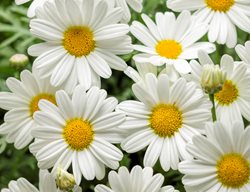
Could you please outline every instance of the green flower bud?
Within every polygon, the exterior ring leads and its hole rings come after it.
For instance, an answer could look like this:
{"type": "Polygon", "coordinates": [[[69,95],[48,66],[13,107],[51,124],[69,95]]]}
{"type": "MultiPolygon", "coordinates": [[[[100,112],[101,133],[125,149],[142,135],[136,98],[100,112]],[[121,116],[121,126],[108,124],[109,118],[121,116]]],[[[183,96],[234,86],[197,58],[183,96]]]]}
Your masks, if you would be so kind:
{"type": "Polygon", "coordinates": [[[12,67],[19,70],[20,69],[24,68],[29,62],[29,58],[26,55],[22,54],[17,54],[13,55],[9,60],[11,68],[12,67]]]}
{"type": "Polygon", "coordinates": [[[64,170],[59,167],[57,169],[56,183],[58,187],[60,190],[68,192],[69,191],[73,190],[74,186],[76,185],[75,180],[73,175],[64,170]]]}
{"type": "Polygon", "coordinates": [[[214,94],[219,91],[221,90],[223,85],[226,80],[226,73],[221,70],[219,66],[219,65],[208,64],[203,67],[203,71],[201,77],[201,85],[204,91],[209,94],[214,94]]]}

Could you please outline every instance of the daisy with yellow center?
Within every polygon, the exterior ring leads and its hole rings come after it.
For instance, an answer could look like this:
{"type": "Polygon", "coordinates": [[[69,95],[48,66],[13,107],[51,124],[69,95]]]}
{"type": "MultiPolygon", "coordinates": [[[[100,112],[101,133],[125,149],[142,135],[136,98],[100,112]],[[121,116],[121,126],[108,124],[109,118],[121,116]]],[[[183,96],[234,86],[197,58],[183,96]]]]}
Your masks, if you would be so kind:
{"type": "MultiPolygon", "coordinates": [[[[222,86],[220,91],[215,94],[215,99],[216,111],[217,119],[226,124],[231,124],[234,120],[243,121],[242,116],[248,120],[250,120],[250,97],[249,99],[250,91],[249,83],[250,81],[250,75],[247,71],[247,65],[243,63],[235,63],[232,57],[228,55],[224,55],[221,59],[220,63],[220,67],[223,73],[226,74],[225,81],[222,86]]],[[[190,64],[192,71],[193,80],[200,84],[201,80],[202,73],[206,65],[215,65],[209,56],[204,52],[199,52],[199,62],[192,60],[190,64]]]]}
{"type": "Polygon", "coordinates": [[[176,18],[174,14],[170,12],[162,13],[156,13],[155,18],[156,22],[155,24],[146,14],[142,14],[142,18],[146,26],[136,21],[133,22],[131,28],[131,33],[144,45],[134,45],[134,49],[143,52],[134,56],[134,61],[142,63],[146,63],[150,62],[154,65],[158,66],[166,64],[169,66],[173,65],[176,71],[182,74],[186,74],[190,72],[191,68],[186,60],[191,59],[197,58],[197,54],[198,50],[203,50],[207,52],[207,53],[211,53],[215,51],[215,47],[212,43],[204,42],[195,43],[205,35],[208,29],[208,25],[203,22],[196,22],[196,20],[192,18],[190,12],[184,11],[176,18]]]}
{"type": "Polygon", "coordinates": [[[107,1],[93,0],[81,0],[83,1],[74,0],[70,1],[66,0],[52,0],[44,3],[44,6],[37,8],[37,17],[31,20],[30,24],[31,32],[33,35],[45,41],[45,42],[31,46],[28,51],[31,56],[38,56],[34,62],[34,66],[42,77],[50,77],[51,84],[55,86],[61,85],[65,83],[73,89],[79,83],[87,89],[92,85],[98,85],[100,81],[100,77],[105,78],[109,78],[112,73],[111,68],[118,70],[122,70],[126,69],[127,65],[118,55],[129,54],[132,50],[131,38],[127,34],[129,31],[129,25],[119,23],[123,15],[122,8],[109,8],[107,1]]]}
{"type": "Polygon", "coordinates": [[[205,100],[201,90],[196,88],[194,83],[188,83],[182,78],[179,79],[172,84],[169,80],[167,74],[161,74],[157,77],[151,73],[145,75],[145,81],[141,81],[134,84],[132,88],[135,95],[140,101],[124,101],[117,106],[117,111],[121,111],[126,114],[127,117],[125,122],[119,127],[127,134],[127,138],[121,143],[121,146],[126,152],[131,153],[137,152],[147,147],[147,148],[144,158],[144,166],[153,167],[159,158],[162,167],[166,172],[171,168],[176,170],[180,160],[188,158],[189,156],[185,149],[185,144],[190,141],[192,136],[201,133],[205,122],[211,120],[210,108],[211,110],[211,105],[208,99],[205,100]]]}
{"type": "Polygon", "coordinates": [[[76,86],[71,97],[62,90],[57,92],[55,97],[57,105],[44,100],[39,103],[40,111],[35,113],[34,117],[37,127],[32,131],[32,135],[36,138],[34,143],[30,147],[30,151],[34,154],[38,161],[39,168],[44,169],[52,168],[52,174],[54,174],[59,166],[66,171],[71,165],[77,185],[81,183],[82,174],[86,180],[92,180],[96,177],[98,179],[102,179],[105,174],[105,165],[110,168],[115,169],[119,167],[119,162],[123,156],[121,151],[110,143],[120,143],[122,137],[120,132],[117,127],[125,120],[125,115],[119,112],[113,112],[117,104],[116,98],[107,98],[107,92],[96,87],[92,87],[87,93],[82,86],[76,86]]]}
{"type": "Polygon", "coordinates": [[[42,100],[46,100],[55,104],[56,104],[55,97],[55,92],[60,88],[56,88],[51,85],[48,78],[42,79],[34,69],[32,74],[29,70],[25,70],[20,74],[21,80],[16,79],[11,77],[7,79],[6,83],[11,92],[0,92],[0,107],[8,111],[4,117],[4,123],[0,127],[0,134],[6,135],[6,139],[8,143],[14,143],[14,145],[17,149],[21,149],[27,146],[32,140],[31,131],[35,127],[34,118],[34,113],[40,110],[38,103],[42,100]]]}
{"type": "Polygon", "coordinates": [[[154,175],[153,174],[153,169],[149,167],[146,167],[142,169],[141,167],[137,165],[132,168],[131,172],[125,167],[120,167],[118,171],[118,172],[113,171],[109,172],[109,176],[108,176],[110,187],[110,188],[104,185],[100,184],[95,187],[95,192],[148,192],[146,191],[155,192],[178,192],[180,191],[174,189],[174,187],[170,186],[168,186],[162,187],[164,180],[164,179],[163,175],[159,173],[154,175]]]}
{"type": "Polygon", "coordinates": [[[180,12],[184,10],[195,11],[194,15],[198,21],[208,23],[209,25],[208,37],[210,42],[216,42],[220,44],[226,44],[229,48],[233,48],[237,43],[237,35],[236,26],[242,30],[246,32],[250,33],[250,22],[249,13],[250,5],[248,0],[167,0],[167,6],[171,9],[180,12]]]}
{"type": "Polygon", "coordinates": [[[219,122],[213,123],[208,123],[206,129],[206,136],[193,136],[193,143],[188,144],[187,147],[188,152],[192,155],[193,159],[189,160],[186,160],[179,164],[179,170],[185,175],[182,180],[187,192],[199,191],[206,192],[227,192],[231,191],[246,192],[250,190],[250,175],[249,136],[250,130],[248,126],[245,130],[241,122],[236,121],[229,125],[226,125],[219,122]]]}

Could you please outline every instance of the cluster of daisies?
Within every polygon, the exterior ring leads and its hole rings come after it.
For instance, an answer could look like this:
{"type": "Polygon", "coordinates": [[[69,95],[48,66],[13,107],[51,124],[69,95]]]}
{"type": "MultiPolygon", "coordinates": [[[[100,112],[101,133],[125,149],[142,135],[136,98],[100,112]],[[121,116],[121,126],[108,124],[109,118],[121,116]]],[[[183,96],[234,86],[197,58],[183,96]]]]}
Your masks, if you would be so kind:
{"type": "MultiPolygon", "coordinates": [[[[164,176],[152,170],[157,161],[164,171],[177,170],[184,175],[182,181],[187,192],[250,192],[250,128],[245,127],[250,118],[250,40],[243,45],[238,45],[236,27],[250,34],[250,0],[166,0],[167,8],[180,13],[176,16],[173,12],[157,12],[152,19],[145,14],[141,14],[142,22],[131,20],[131,11],[141,12],[145,1],[139,0],[33,0],[28,11],[30,19],[30,33],[42,41],[28,48],[29,55],[36,57],[31,71],[25,70],[20,73],[20,80],[12,77],[5,80],[10,92],[0,92],[0,107],[7,111],[4,117],[4,122],[0,127],[0,134],[5,136],[6,141],[20,150],[28,146],[30,151],[36,157],[40,171],[39,190],[23,177],[13,181],[1,192],[34,192],[81,191],[82,180],[104,179],[106,167],[114,170],[109,172],[107,185],[100,184],[94,187],[95,192],[178,192],[171,186],[164,186],[164,176]],[[132,90],[137,100],[129,100],[119,103],[115,97],[107,97],[107,92],[101,88],[101,78],[108,79],[112,74],[111,69],[122,71],[134,81],[132,90]],[[241,60],[236,62],[230,55],[222,55],[220,63],[214,63],[208,54],[216,52],[216,43],[235,49],[241,60]],[[119,163],[123,158],[124,153],[134,153],[144,151],[143,164],[132,168],[120,167],[119,163]],[[137,69],[131,68],[120,56],[130,54],[133,50],[137,51],[133,58],[137,69]],[[208,42],[199,40],[207,34],[208,42]],[[138,44],[132,44],[132,36],[137,40],[138,44]]],[[[16,0],[16,4],[23,4],[30,0],[16,0]]]]}

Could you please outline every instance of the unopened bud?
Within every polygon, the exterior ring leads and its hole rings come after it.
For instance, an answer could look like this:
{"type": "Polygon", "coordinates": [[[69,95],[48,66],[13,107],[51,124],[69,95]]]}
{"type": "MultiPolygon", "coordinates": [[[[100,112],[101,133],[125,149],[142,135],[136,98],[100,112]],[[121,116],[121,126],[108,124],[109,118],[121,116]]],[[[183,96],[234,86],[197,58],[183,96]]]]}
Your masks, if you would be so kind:
{"type": "Polygon", "coordinates": [[[221,90],[223,85],[226,80],[226,73],[222,71],[218,65],[208,64],[203,67],[203,71],[201,77],[201,85],[204,91],[209,94],[214,94],[219,91],[221,90]]]}
{"type": "Polygon", "coordinates": [[[75,180],[73,175],[64,170],[59,167],[57,169],[56,183],[59,189],[63,191],[67,191],[65,192],[71,191],[74,187],[76,185],[75,180]]]}
{"type": "Polygon", "coordinates": [[[9,60],[11,68],[12,67],[17,69],[21,69],[25,67],[29,62],[29,58],[26,55],[22,54],[17,54],[13,55],[9,60]]]}

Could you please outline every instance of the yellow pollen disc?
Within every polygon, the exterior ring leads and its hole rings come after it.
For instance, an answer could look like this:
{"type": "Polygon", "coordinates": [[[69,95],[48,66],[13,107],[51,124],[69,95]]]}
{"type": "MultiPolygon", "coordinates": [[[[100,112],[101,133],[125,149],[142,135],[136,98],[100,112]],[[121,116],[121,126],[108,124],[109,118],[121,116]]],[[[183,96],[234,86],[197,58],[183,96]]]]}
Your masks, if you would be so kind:
{"type": "Polygon", "coordinates": [[[208,7],[215,11],[225,12],[229,11],[232,6],[234,5],[235,1],[236,0],[205,0],[206,3],[208,7]]]}
{"type": "Polygon", "coordinates": [[[150,125],[151,127],[158,136],[163,137],[169,137],[173,136],[175,132],[177,132],[180,127],[181,129],[182,123],[182,114],[177,107],[171,104],[160,104],[153,108],[152,113],[149,119],[150,125]]]}
{"type": "Polygon", "coordinates": [[[76,118],[68,121],[64,128],[63,135],[65,139],[65,140],[71,149],[78,151],[82,150],[86,148],[90,145],[93,140],[94,134],[94,130],[93,132],[92,125],[88,121],[76,118]]]}
{"type": "Polygon", "coordinates": [[[181,44],[180,44],[174,40],[161,40],[163,41],[159,41],[155,48],[156,48],[156,51],[160,56],[165,57],[169,59],[177,59],[182,52],[182,48],[181,44]]]}
{"type": "Polygon", "coordinates": [[[30,112],[30,116],[33,117],[33,115],[36,111],[40,110],[38,104],[41,99],[44,99],[49,101],[56,105],[56,100],[54,95],[45,93],[42,93],[38,95],[32,98],[32,99],[29,106],[30,112]]]}
{"type": "Polygon", "coordinates": [[[223,85],[222,90],[215,94],[215,98],[218,102],[219,104],[224,105],[228,105],[234,102],[238,97],[238,90],[236,86],[231,82],[233,81],[228,80],[227,79],[223,85]]]}
{"type": "Polygon", "coordinates": [[[72,55],[77,57],[86,56],[91,52],[93,51],[95,47],[95,43],[93,33],[88,27],[80,26],[75,26],[67,29],[64,33],[63,45],[66,50],[72,55]]]}
{"type": "Polygon", "coordinates": [[[239,154],[235,154],[234,153],[225,155],[218,161],[217,166],[217,177],[218,179],[224,186],[234,188],[239,188],[243,186],[245,184],[249,182],[250,172],[250,166],[246,159],[239,154]]]}

